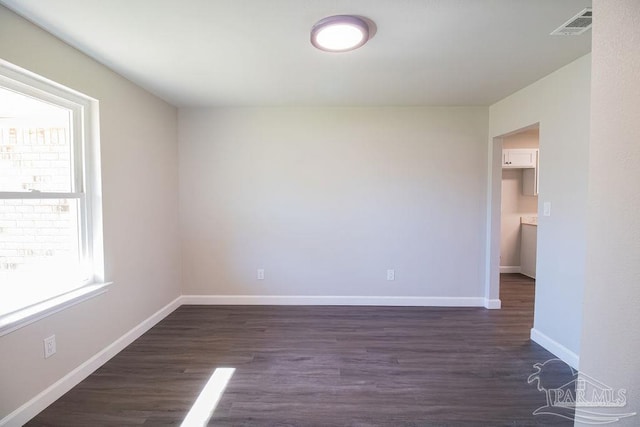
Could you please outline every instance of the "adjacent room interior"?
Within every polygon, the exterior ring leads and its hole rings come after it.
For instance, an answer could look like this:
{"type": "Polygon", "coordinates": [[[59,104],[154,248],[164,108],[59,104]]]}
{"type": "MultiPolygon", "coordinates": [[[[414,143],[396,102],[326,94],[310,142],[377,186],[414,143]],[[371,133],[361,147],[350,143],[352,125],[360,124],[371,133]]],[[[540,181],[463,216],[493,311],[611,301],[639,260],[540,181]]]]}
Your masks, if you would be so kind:
{"type": "Polygon", "coordinates": [[[0,0],[0,426],[43,425],[583,425],[597,418],[637,426],[640,407],[639,324],[640,202],[633,184],[640,181],[640,50],[640,3],[634,0],[412,1],[136,1],[0,0]],[[587,383],[613,392],[588,411],[574,399],[587,383]],[[329,34],[335,28],[347,31],[339,37],[329,34]]]}

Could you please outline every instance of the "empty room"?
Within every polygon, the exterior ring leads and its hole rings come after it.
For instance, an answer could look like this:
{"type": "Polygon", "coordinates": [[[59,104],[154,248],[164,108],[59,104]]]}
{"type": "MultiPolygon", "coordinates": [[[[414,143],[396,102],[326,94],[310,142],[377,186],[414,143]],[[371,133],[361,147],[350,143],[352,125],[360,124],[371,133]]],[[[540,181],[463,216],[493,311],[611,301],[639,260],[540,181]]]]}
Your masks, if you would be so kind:
{"type": "Polygon", "coordinates": [[[241,0],[0,0],[0,426],[363,426],[640,425],[640,196],[640,3],[636,0],[241,0]]]}

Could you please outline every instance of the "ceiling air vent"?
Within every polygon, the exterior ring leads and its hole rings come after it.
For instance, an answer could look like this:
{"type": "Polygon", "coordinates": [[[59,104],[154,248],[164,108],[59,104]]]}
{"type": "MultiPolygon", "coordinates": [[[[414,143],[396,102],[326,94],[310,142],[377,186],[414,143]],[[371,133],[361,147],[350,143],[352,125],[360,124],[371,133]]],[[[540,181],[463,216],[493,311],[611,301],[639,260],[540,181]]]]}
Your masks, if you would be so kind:
{"type": "Polygon", "coordinates": [[[586,8],[580,12],[576,15],[571,18],[558,28],[549,34],[553,35],[579,35],[591,28],[592,24],[592,8],[586,8]]]}

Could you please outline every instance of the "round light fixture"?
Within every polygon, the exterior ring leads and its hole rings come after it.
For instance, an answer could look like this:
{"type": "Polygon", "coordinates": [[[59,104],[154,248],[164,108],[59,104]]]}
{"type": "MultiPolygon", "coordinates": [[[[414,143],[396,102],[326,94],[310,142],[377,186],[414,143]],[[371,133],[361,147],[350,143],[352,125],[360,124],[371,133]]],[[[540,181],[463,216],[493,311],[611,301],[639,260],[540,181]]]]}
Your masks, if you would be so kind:
{"type": "Polygon", "coordinates": [[[337,15],[325,18],[317,22],[311,29],[311,43],[317,48],[324,51],[333,52],[343,52],[353,50],[360,47],[366,43],[370,37],[370,31],[369,24],[363,19],[355,16],[345,15],[337,15]]]}

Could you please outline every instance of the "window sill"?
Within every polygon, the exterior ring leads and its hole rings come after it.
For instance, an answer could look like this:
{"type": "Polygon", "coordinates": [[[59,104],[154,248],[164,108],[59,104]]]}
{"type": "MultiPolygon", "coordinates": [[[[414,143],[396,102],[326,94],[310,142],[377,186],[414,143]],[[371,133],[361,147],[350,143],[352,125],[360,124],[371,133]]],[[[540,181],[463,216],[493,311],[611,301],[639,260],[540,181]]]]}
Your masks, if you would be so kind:
{"type": "Polygon", "coordinates": [[[0,316],[0,336],[5,335],[32,323],[77,304],[107,292],[108,287],[112,282],[88,285],[83,287],[51,299],[5,315],[0,316]]]}

